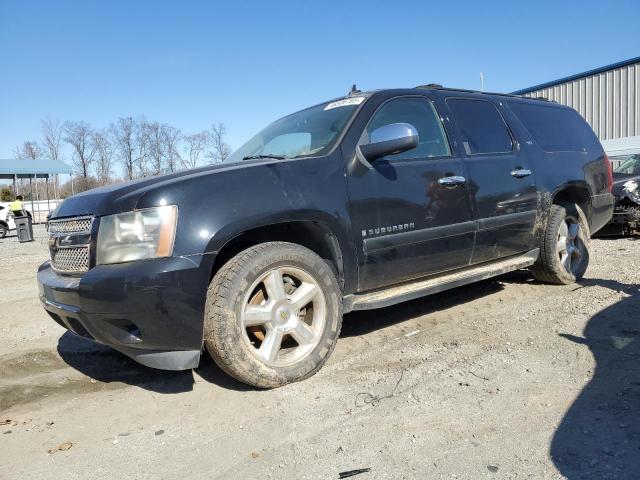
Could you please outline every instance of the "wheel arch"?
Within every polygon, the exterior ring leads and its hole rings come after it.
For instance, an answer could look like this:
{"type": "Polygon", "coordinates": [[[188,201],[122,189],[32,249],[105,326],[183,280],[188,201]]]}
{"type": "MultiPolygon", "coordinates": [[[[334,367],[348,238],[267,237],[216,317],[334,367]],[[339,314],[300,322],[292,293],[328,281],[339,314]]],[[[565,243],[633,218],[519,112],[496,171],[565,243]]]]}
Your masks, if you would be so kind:
{"type": "Polygon", "coordinates": [[[591,199],[592,195],[588,184],[580,182],[576,182],[574,183],[566,184],[559,188],[553,193],[552,202],[554,204],[564,206],[577,204],[585,215],[590,224],[591,220],[591,199]]]}
{"type": "Polygon", "coordinates": [[[316,220],[293,220],[266,224],[241,230],[228,237],[217,249],[217,253],[210,274],[210,281],[223,265],[240,252],[257,244],[274,241],[289,242],[303,246],[313,251],[327,262],[335,274],[341,289],[344,290],[345,278],[344,252],[346,248],[334,231],[324,222],[316,220]]]}

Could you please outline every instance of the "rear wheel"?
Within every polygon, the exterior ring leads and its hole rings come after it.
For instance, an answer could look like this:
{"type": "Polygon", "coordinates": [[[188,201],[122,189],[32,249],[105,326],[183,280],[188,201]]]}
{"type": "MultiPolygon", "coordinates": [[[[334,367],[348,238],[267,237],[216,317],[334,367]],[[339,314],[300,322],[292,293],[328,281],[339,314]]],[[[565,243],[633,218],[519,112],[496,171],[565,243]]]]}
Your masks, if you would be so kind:
{"type": "Polygon", "coordinates": [[[240,253],[221,268],[212,281],[208,292],[205,316],[205,346],[217,364],[230,375],[245,383],[262,388],[271,388],[307,378],[319,370],[335,346],[339,333],[342,319],[341,296],[334,274],[324,260],[310,250],[295,244],[280,242],[269,242],[252,247],[240,253]]]}
{"type": "Polygon", "coordinates": [[[8,231],[8,227],[5,223],[1,222],[0,223],[0,239],[2,239],[6,237],[8,231]]]}
{"type": "Polygon", "coordinates": [[[532,269],[535,278],[546,283],[561,284],[570,284],[582,278],[588,266],[589,260],[589,229],[587,219],[578,205],[566,206],[552,205],[542,243],[538,260],[532,269]]]}

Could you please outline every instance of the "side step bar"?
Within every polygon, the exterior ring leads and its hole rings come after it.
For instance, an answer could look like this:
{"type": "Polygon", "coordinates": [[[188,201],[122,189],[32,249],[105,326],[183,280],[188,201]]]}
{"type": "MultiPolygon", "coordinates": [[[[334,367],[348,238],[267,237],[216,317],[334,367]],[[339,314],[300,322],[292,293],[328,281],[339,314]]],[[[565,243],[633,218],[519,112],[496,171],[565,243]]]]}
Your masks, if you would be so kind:
{"type": "Polygon", "coordinates": [[[533,265],[539,254],[539,249],[534,249],[524,254],[497,261],[447,273],[391,287],[386,289],[363,293],[346,295],[343,300],[345,313],[356,310],[367,310],[381,308],[472,283],[533,265]]]}

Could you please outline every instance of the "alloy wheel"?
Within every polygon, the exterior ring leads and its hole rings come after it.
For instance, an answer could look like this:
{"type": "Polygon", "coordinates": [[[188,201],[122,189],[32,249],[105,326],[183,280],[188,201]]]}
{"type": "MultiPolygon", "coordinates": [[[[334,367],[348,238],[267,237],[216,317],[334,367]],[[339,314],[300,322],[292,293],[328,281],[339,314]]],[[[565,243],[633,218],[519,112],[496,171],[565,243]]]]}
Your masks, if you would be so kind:
{"type": "Polygon", "coordinates": [[[327,309],[324,294],[317,281],[306,271],[294,266],[282,266],[267,271],[251,286],[244,300],[240,314],[240,323],[245,340],[249,343],[252,353],[267,365],[279,367],[291,365],[303,359],[318,345],[326,324],[327,309]]]}

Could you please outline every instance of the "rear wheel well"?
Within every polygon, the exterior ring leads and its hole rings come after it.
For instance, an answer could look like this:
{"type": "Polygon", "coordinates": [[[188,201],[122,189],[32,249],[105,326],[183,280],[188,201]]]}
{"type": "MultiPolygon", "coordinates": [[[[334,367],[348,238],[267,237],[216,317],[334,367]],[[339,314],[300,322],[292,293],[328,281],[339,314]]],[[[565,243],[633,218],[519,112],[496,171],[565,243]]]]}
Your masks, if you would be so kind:
{"type": "Polygon", "coordinates": [[[276,241],[294,243],[305,247],[313,251],[326,261],[333,271],[342,289],[344,280],[343,269],[343,259],[341,250],[336,237],[327,227],[317,222],[307,221],[296,221],[284,223],[269,225],[249,230],[242,233],[229,240],[220,250],[216,256],[212,270],[210,279],[212,279],[221,267],[237,254],[250,247],[262,243],[276,241]]]}
{"type": "Polygon", "coordinates": [[[569,206],[577,204],[586,216],[589,222],[591,218],[591,196],[589,191],[587,188],[578,186],[569,186],[564,188],[556,193],[553,199],[553,204],[564,206],[569,206]]]}

